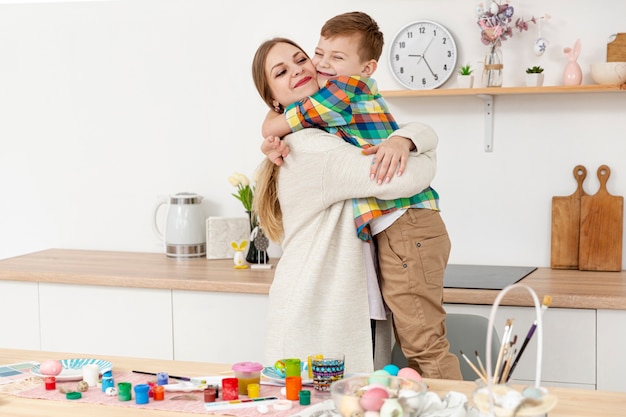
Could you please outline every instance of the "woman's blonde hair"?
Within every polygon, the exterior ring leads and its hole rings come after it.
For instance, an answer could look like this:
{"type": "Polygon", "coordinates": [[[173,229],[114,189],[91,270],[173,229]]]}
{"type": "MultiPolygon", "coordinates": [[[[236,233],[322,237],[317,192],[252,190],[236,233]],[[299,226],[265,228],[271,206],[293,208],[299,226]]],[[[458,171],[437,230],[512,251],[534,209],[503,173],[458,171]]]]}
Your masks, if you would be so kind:
{"type": "MultiPolygon", "coordinates": [[[[279,243],[282,239],[284,233],[282,212],[278,198],[277,184],[279,172],[279,167],[266,158],[257,170],[257,177],[253,210],[257,215],[265,233],[272,240],[279,243]]],[[[269,108],[276,111],[273,104],[273,99],[265,69],[267,57],[272,48],[279,43],[286,43],[294,46],[306,54],[298,44],[288,38],[273,38],[262,43],[258,48],[253,59],[252,68],[252,75],[255,86],[259,94],[269,108]]],[[[282,106],[278,111],[283,112],[282,106]]]]}
{"type": "Polygon", "coordinates": [[[282,241],[284,232],[282,220],[282,212],[278,198],[277,184],[279,172],[279,167],[266,158],[261,164],[257,171],[257,180],[255,190],[255,197],[253,201],[253,210],[257,216],[265,234],[273,241],[278,242],[282,241]]]}

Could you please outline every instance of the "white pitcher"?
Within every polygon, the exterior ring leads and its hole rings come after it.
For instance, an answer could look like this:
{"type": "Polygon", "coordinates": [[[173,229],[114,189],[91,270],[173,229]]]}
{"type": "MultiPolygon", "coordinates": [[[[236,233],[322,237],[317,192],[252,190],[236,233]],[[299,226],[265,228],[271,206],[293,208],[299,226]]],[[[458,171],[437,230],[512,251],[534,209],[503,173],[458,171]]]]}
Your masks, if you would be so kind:
{"type": "Polygon", "coordinates": [[[203,197],[197,194],[183,192],[163,199],[157,203],[154,209],[154,216],[153,226],[156,236],[164,243],[166,256],[181,259],[204,257],[206,253],[205,217],[201,205],[203,197]],[[160,208],[168,203],[165,229],[163,233],[158,223],[157,216],[160,208]]]}

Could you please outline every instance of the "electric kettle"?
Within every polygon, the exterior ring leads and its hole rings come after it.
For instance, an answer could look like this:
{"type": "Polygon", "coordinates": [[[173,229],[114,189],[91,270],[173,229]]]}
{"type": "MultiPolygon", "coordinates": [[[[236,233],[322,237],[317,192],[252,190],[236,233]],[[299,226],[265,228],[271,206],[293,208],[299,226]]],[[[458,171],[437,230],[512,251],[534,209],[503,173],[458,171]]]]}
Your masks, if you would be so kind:
{"type": "Polygon", "coordinates": [[[201,206],[202,196],[192,193],[182,192],[161,200],[154,207],[154,214],[153,229],[160,241],[164,243],[166,256],[173,258],[182,259],[204,257],[206,253],[205,217],[201,206]],[[161,208],[167,204],[167,212],[164,231],[159,227],[158,214],[161,208]]]}

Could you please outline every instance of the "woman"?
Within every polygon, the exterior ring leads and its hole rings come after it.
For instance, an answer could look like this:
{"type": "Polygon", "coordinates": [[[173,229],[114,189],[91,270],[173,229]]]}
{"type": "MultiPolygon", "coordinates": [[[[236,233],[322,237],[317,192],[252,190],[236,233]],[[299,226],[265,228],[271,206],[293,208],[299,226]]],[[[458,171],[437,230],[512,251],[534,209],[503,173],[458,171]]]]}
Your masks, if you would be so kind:
{"type": "MultiPolygon", "coordinates": [[[[363,156],[360,149],[331,134],[315,129],[306,129],[284,137],[291,150],[289,156],[279,168],[268,160],[263,162],[257,183],[255,204],[262,225],[270,238],[282,242],[283,255],[277,267],[269,298],[268,331],[265,354],[268,364],[285,357],[304,358],[315,352],[332,351],[345,353],[347,372],[368,372],[374,369],[367,286],[362,245],[355,232],[351,198],[374,196],[385,200],[416,194],[430,184],[436,169],[435,151],[412,153],[405,174],[384,185],[379,185],[368,177],[373,156],[363,156]]],[[[302,99],[317,90],[316,71],[306,53],[293,42],[285,39],[275,39],[261,45],[253,60],[253,77],[258,91],[269,107],[278,111],[294,101],[302,99]]],[[[411,129],[397,131],[394,135],[415,138],[418,149],[431,149],[423,143],[436,143],[436,136],[430,127],[414,124],[411,129]]]]}

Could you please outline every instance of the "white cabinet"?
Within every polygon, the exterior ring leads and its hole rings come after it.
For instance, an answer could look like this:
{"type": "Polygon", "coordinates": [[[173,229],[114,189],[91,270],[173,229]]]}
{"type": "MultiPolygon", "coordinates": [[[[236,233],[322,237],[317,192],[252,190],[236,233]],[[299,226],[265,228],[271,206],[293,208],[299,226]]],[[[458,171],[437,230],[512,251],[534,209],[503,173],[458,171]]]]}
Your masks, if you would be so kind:
{"type": "Polygon", "coordinates": [[[173,290],[173,311],[174,359],[179,360],[230,363],[249,361],[265,363],[264,354],[265,337],[267,328],[266,321],[268,305],[268,295],[258,294],[180,291],[173,290]]]}
{"type": "MultiPolygon", "coordinates": [[[[550,308],[543,314],[543,345],[541,379],[541,385],[548,386],[573,387],[587,389],[596,389],[596,310],[550,308]]],[[[521,307],[499,306],[494,325],[500,339],[507,319],[513,319],[513,335],[518,334],[516,346],[520,348],[529,329],[536,317],[534,307],[521,307]]],[[[523,384],[530,384],[534,382],[536,370],[537,348],[537,334],[535,334],[526,349],[515,370],[512,381],[523,384]]],[[[492,306],[482,305],[445,304],[445,310],[450,313],[460,313],[481,315],[488,318],[492,306]]]]}
{"type": "Polygon", "coordinates": [[[113,287],[39,283],[39,296],[41,336],[41,350],[64,351],[164,359],[171,359],[173,355],[171,290],[144,289],[113,287]]]}
{"type": "Polygon", "coordinates": [[[5,347],[23,349],[40,350],[39,327],[38,284],[30,282],[0,281],[0,347],[5,347]]]}
{"type": "Polygon", "coordinates": [[[623,375],[626,375],[626,360],[624,360],[626,349],[626,311],[622,310],[597,310],[598,344],[598,361],[597,390],[619,391],[626,392],[626,380],[623,375]]]}

